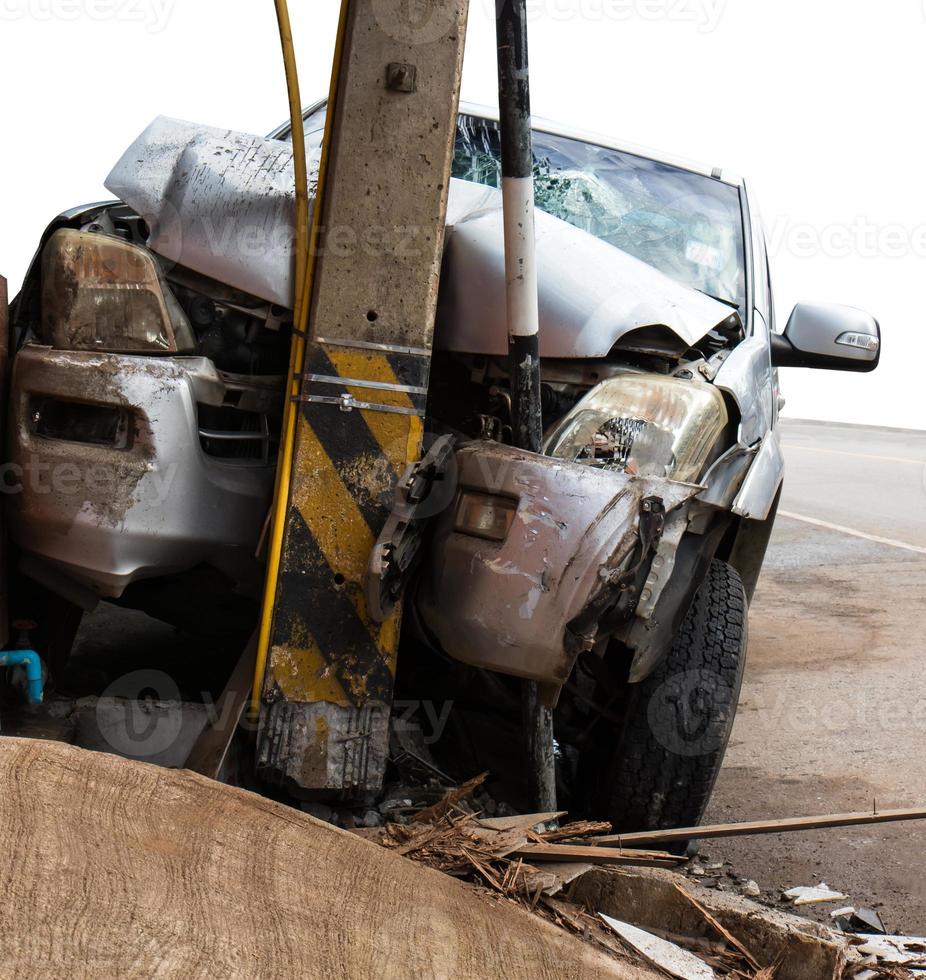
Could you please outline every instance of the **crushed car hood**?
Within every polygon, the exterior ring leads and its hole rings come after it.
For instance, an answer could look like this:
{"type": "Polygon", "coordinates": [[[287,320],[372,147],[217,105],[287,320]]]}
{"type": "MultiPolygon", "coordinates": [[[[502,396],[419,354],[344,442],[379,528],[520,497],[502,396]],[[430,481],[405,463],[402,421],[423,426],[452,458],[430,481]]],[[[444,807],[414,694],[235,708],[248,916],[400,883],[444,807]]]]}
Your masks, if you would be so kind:
{"type": "MultiPolygon", "coordinates": [[[[165,258],[262,299],[291,308],[294,276],[294,174],[291,144],[159,116],[131,146],[107,178],[106,188],[144,217],[150,227],[149,247],[165,258]]],[[[538,279],[540,284],[541,354],[551,358],[604,358],[626,334],[646,328],[668,331],[680,354],[730,317],[731,308],[683,285],[596,237],[538,209],[536,213],[538,279]]],[[[437,347],[471,353],[503,356],[508,348],[501,193],[493,188],[454,179],[449,190],[448,233],[435,337],[437,347]]],[[[317,173],[317,150],[310,159],[310,171],[317,173]]],[[[387,256],[385,261],[400,261],[400,256],[387,256]]],[[[314,177],[308,190],[314,199],[314,177]]]]}

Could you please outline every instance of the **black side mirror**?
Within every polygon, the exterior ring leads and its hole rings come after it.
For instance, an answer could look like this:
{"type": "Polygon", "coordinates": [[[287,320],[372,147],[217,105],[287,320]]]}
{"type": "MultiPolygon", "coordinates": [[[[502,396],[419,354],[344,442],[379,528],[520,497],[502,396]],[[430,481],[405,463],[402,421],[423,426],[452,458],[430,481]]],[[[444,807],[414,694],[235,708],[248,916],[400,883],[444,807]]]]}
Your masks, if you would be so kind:
{"type": "Polygon", "coordinates": [[[869,372],[876,369],[880,361],[881,343],[880,325],[873,317],[854,308],[830,304],[798,304],[794,309],[783,335],[773,335],[771,339],[773,366],[778,367],[802,367],[855,372],[869,372]]]}

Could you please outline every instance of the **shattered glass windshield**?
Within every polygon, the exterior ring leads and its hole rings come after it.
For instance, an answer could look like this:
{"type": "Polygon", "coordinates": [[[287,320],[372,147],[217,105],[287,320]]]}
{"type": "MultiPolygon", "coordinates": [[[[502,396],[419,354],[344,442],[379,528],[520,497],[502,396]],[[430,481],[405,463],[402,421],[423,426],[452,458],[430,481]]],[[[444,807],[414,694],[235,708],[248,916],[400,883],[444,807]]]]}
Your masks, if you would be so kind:
{"type": "MultiPolygon", "coordinates": [[[[744,230],[738,189],[718,180],[632,154],[534,130],[533,137],[535,197],[537,207],[585,231],[644,262],[677,281],[737,307],[744,322],[746,318],[744,230]]],[[[452,172],[453,177],[493,187],[500,187],[500,139],[498,122],[464,114],[459,117],[452,172]]],[[[303,123],[308,149],[318,152],[324,134],[325,106],[308,115],[303,123]]]]}
{"type": "MultiPolygon", "coordinates": [[[[565,137],[533,131],[535,197],[537,207],[630,254],[681,283],[737,306],[745,321],[745,270],[743,222],[737,189],[720,181],[638,156],[565,137]]],[[[452,176],[492,187],[500,187],[500,143],[498,122],[462,114],[459,121],[452,176]]]]}

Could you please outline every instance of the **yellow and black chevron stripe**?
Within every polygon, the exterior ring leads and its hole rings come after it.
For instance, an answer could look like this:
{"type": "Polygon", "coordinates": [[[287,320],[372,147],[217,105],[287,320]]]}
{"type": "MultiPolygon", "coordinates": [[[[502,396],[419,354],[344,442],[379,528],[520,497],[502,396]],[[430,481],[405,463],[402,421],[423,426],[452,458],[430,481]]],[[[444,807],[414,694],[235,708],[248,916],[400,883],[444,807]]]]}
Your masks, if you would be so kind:
{"type": "Polygon", "coordinates": [[[383,624],[375,624],[366,613],[362,580],[375,542],[389,516],[395,485],[409,462],[420,458],[430,356],[428,350],[322,339],[309,344],[302,380],[292,482],[271,636],[269,669],[264,689],[265,700],[283,698],[292,702],[326,702],[348,708],[362,708],[369,703],[391,704],[400,626],[399,609],[383,624]]]}

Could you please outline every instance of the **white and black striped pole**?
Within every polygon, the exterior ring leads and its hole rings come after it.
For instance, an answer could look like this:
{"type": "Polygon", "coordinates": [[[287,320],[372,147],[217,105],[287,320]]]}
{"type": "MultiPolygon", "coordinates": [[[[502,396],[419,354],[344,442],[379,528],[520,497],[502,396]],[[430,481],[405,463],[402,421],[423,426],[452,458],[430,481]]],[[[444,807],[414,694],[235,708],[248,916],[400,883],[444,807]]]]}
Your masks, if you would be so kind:
{"type": "MultiPolygon", "coordinates": [[[[502,179],[513,435],[516,446],[537,453],[541,452],[542,426],[540,379],[538,291],[535,251],[533,164],[526,10],[526,0],[497,0],[497,47],[502,179]]],[[[524,723],[529,761],[528,782],[533,807],[545,812],[556,810],[556,788],[552,710],[543,704],[538,684],[526,681],[524,692],[524,723]]]]}
{"type": "Polygon", "coordinates": [[[539,319],[534,228],[534,198],[526,10],[526,0],[497,0],[497,41],[501,150],[501,169],[504,216],[509,346],[511,360],[514,440],[519,448],[540,452],[542,437],[539,348],[539,319]]]}

